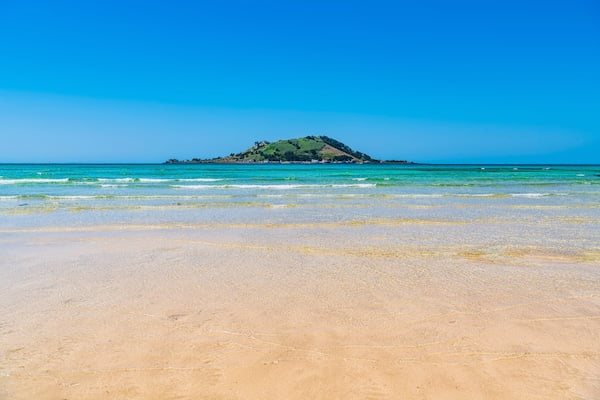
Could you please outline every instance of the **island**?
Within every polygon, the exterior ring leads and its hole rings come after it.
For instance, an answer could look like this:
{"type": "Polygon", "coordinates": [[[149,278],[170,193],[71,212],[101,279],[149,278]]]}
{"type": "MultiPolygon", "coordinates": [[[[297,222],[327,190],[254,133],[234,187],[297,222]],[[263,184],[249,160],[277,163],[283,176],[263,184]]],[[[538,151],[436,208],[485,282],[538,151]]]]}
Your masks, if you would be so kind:
{"type": "Polygon", "coordinates": [[[307,136],[302,138],[280,140],[275,142],[257,141],[251,148],[239,153],[232,153],[228,156],[209,159],[201,159],[195,158],[188,160],[168,159],[165,164],[213,163],[338,163],[379,163],[414,164],[405,160],[377,160],[362,152],[356,151],[343,143],[327,136],[307,136]]]}

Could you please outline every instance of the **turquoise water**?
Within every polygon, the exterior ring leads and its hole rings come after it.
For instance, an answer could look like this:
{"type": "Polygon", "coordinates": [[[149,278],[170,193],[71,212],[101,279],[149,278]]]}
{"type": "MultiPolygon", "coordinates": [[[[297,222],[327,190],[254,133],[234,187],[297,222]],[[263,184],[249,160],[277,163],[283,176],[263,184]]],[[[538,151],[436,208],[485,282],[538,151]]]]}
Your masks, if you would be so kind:
{"type": "Polygon", "coordinates": [[[263,221],[331,219],[336,220],[351,217],[407,216],[452,217],[452,212],[423,214],[419,206],[454,208],[477,206],[481,212],[482,207],[557,206],[596,210],[600,200],[600,166],[508,165],[314,165],[278,164],[246,165],[199,164],[193,165],[0,165],[0,224],[11,227],[28,226],[38,224],[58,224],[116,222],[246,221],[250,218],[263,221]],[[297,209],[292,213],[272,213],[279,209],[297,209]],[[402,208],[413,209],[411,213],[391,212],[402,208]],[[252,215],[246,212],[254,208],[252,215]]]}

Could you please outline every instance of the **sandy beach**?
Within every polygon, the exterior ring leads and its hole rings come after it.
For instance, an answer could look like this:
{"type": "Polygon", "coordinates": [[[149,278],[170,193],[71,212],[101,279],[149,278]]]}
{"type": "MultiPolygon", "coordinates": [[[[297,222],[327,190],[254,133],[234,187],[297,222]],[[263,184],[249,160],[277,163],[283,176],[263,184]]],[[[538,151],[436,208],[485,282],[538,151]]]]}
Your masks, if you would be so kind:
{"type": "Polygon", "coordinates": [[[600,395],[600,300],[598,248],[579,245],[596,239],[597,230],[592,225],[568,218],[513,220],[508,218],[455,220],[382,218],[373,220],[294,224],[263,224],[259,223],[199,225],[100,225],[77,228],[15,229],[1,233],[0,349],[0,398],[12,399],[442,399],[595,399],[600,395]]]}

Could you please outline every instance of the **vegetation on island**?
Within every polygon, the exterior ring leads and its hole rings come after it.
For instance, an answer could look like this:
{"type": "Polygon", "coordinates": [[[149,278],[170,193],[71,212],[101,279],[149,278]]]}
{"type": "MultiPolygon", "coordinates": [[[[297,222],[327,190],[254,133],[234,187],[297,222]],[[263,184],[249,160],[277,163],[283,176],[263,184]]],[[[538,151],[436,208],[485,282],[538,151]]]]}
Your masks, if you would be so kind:
{"type": "MultiPolygon", "coordinates": [[[[300,163],[362,163],[381,162],[364,153],[354,150],[341,142],[326,136],[308,136],[301,138],[281,140],[275,142],[257,141],[251,148],[239,153],[232,153],[228,156],[209,159],[200,159],[184,160],[170,159],[166,163],[259,163],[274,162],[285,163],[289,162],[300,163]]],[[[409,163],[406,161],[395,161],[399,163],[409,163]]]]}

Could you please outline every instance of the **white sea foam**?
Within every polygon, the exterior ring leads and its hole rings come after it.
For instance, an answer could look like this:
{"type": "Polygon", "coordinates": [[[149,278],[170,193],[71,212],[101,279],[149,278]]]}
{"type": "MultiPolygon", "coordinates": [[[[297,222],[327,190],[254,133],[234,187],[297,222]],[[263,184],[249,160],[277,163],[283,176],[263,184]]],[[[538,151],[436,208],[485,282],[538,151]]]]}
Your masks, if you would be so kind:
{"type": "Polygon", "coordinates": [[[103,198],[103,196],[85,195],[62,195],[60,196],[47,196],[47,199],[58,200],[87,200],[94,199],[103,198]]]}
{"type": "Polygon", "coordinates": [[[378,186],[375,184],[332,184],[334,185],[330,185],[330,187],[347,187],[352,188],[350,187],[361,188],[372,188],[378,186]]]}
{"type": "Polygon", "coordinates": [[[213,185],[171,185],[172,188],[181,189],[215,189],[224,188],[223,186],[213,185]]]}
{"type": "Polygon", "coordinates": [[[105,178],[101,178],[97,180],[100,182],[129,182],[152,183],[175,182],[212,182],[221,181],[224,179],[218,178],[111,178],[113,179],[105,178]]]}
{"type": "Polygon", "coordinates": [[[234,184],[230,185],[171,185],[171,187],[183,189],[262,189],[285,190],[294,189],[317,188],[369,188],[376,187],[376,184],[262,184],[234,184]]]}
{"type": "Polygon", "coordinates": [[[146,183],[153,183],[166,182],[173,181],[173,179],[155,178],[139,178],[139,182],[146,183]]]}
{"type": "Polygon", "coordinates": [[[473,194],[466,193],[462,194],[451,194],[446,196],[459,197],[491,197],[506,196],[505,194],[499,193],[479,193],[473,194]]]}
{"type": "MultiPolygon", "coordinates": [[[[86,200],[90,199],[103,200],[160,200],[164,199],[181,200],[221,199],[228,199],[235,198],[235,196],[227,195],[119,195],[103,194],[101,195],[45,195],[35,196],[38,198],[49,200],[72,200],[81,199],[86,200]]],[[[0,200],[8,200],[21,198],[24,196],[0,196],[0,200]]]]}
{"type": "Polygon", "coordinates": [[[225,180],[221,178],[183,178],[181,179],[177,179],[177,181],[184,182],[215,182],[225,180]]]}
{"type": "Polygon", "coordinates": [[[580,177],[584,177],[586,175],[584,174],[577,174],[576,176],[580,177]]]}
{"type": "Polygon", "coordinates": [[[364,181],[368,179],[369,178],[364,177],[361,177],[357,178],[352,178],[352,180],[357,181],[364,181]]]}
{"type": "Polygon", "coordinates": [[[66,183],[70,180],[67,178],[56,179],[34,178],[25,178],[21,179],[0,179],[0,184],[11,184],[32,183],[66,183]]]}
{"type": "Polygon", "coordinates": [[[514,194],[509,194],[513,197],[518,197],[533,198],[537,198],[542,197],[549,196],[552,194],[548,193],[512,193],[514,194]]]}
{"type": "Polygon", "coordinates": [[[136,180],[133,178],[128,177],[126,178],[98,178],[98,182],[115,182],[120,183],[133,182],[136,180]]]}

